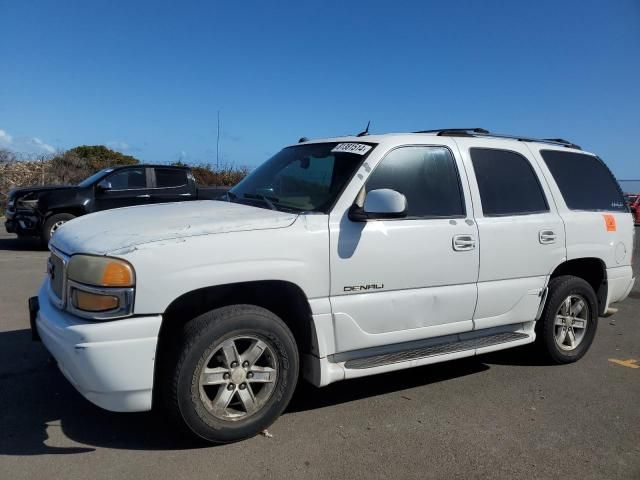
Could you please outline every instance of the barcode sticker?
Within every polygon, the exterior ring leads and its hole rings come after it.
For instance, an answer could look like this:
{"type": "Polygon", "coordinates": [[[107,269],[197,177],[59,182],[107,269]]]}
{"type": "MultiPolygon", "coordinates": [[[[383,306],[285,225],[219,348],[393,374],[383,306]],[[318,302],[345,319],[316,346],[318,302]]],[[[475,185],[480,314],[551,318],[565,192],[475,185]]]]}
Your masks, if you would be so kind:
{"type": "Polygon", "coordinates": [[[364,155],[371,150],[372,146],[364,144],[356,143],[340,143],[333,148],[330,152],[353,153],[359,155],[364,155]]]}

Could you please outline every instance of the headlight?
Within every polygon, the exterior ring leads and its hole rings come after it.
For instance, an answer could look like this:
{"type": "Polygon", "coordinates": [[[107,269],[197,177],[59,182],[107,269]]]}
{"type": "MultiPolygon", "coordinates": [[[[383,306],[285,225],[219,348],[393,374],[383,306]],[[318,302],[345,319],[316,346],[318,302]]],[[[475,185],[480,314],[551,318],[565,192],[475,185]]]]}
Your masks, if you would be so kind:
{"type": "Polygon", "coordinates": [[[91,319],[102,320],[119,318],[131,315],[133,309],[135,274],[133,267],[126,261],[114,258],[85,255],[74,255],[70,260],[67,267],[67,309],[76,315],[91,319]]]}
{"type": "Polygon", "coordinates": [[[103,257],[84,255],[75,255],[71,259],[68,265],[68,278],[74,281],[94,286],[109,287],[133,287],[135,283],[134,271],[132,266],[129,263],[122,260],[108,257],[103,257]]]}
{"type": "Polygon", "coordinates": [[[23,198],[16,201],[16,207],[19,208],[29,209],[32,210],[37,208],[38,204],[38,199],[28,199],[29,195],[27,195],[27,196],[23,198]]]}

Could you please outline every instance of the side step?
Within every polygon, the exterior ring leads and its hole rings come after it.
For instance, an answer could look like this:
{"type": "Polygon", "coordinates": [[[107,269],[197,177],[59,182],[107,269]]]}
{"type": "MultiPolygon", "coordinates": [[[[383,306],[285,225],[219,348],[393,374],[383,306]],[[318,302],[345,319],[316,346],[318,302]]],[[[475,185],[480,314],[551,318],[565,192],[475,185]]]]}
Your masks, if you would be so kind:
{"type": "Polygon", "coordinates": [[[491,346],[498,344],[511,342],[527,338],[529,335],[523,333],[509,332],[504,332],[491,335],[465,340],[417,348],[396,352],[382,354],[349,360],[345,363],[344,367],[348,369],[364,369],[429,357],[491,346]]]}

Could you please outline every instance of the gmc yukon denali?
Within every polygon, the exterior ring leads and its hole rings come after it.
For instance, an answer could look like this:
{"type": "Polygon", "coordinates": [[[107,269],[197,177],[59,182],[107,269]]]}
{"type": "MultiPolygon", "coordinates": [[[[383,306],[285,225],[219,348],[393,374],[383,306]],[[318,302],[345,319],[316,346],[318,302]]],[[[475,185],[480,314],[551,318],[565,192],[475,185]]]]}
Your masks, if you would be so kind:
{"type": "Polygon", "coordinates": [[[633,221],[615,179],[600,158],[563,139],[541,140],[492,134],[482,129],[454,129],[420,132],[305,140],[281,150],[218,200],[138,206],[92,214],[63,225],[51,240],[48,273],[39,293],[29,303],[34,337],[41,339],[68,380],[90,401],[108,410],[126,412],[162,409],[182,428],[212,442],[223,443],[247,438],[268,427],[286,408],[300,375],[319,388],[333,382],[461,358],[532,343],[554,363],[563,364],[580,360],[595,339],[598,317],[612,312],[611,305],[626,298],[635,280],[632,270],[633,221]]]}

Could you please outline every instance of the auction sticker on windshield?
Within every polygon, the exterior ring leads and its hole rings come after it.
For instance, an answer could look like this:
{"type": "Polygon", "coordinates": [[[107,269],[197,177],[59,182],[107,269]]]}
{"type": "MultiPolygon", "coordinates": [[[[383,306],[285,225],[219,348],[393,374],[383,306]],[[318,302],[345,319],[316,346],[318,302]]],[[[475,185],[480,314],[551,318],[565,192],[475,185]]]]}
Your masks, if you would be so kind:
{"type": "Polygon", "coordinates": [[[334,147],[331,151],[332,152],[352,153],[360,155],[364,155],[371,150],[372,146],[364,144],[356,143],[340,143],[334,147]]]}

